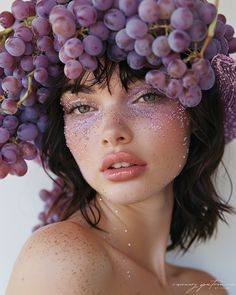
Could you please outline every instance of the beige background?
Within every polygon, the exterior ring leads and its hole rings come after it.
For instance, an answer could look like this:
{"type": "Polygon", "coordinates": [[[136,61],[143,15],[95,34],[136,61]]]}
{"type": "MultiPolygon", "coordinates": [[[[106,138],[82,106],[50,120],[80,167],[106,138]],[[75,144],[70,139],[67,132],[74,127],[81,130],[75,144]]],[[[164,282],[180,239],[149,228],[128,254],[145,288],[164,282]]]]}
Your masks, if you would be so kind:
{"type": "MultiPolygon", "coordinates": [[[[51,182],[37,164],[29,162],[29,173],[22,178],[10,176],[6,179],[0,181],[0,195],[1,199],[0,218],[0,232],[1,236],[0,251],[0,294],[4,294],[5,287],[14,262],[23,244],[30,234],[33,226],[38,223],[37,215],[41,210],[43,205],[38,196],[40,189],[45,188],[51,188],[51,182]]],[[[192,247],[190,252],[181,258],[175,251],[168,255],[168,260],[176,264],[185,265],[202,269],[208,271],[222,281],[228,289],[231,295],[236,294],[236,252],[235,248],[236,242],[236,216],[231,216],[227,218],[229,225],[219,224],[217,235],[205,244],[197,247],[192,247]]],[[[236,139],[226,147],[223,160],[233,181],[234,189],[230,203],[236,207],[236,139]]],[[[236,19],[234,16],[236,9],[236,0],[221,0],[220,11],[227,15],[228,23],[233,24],[236,28],[236,19]]],[[[228,182],[223,169],[220,169],[220,176],[217,185],[221,193],[227,197],[230,192],[228,182]]],[[[8,1],[0,4],[0,11],[9,10],[12,1],[8,1]]]]}

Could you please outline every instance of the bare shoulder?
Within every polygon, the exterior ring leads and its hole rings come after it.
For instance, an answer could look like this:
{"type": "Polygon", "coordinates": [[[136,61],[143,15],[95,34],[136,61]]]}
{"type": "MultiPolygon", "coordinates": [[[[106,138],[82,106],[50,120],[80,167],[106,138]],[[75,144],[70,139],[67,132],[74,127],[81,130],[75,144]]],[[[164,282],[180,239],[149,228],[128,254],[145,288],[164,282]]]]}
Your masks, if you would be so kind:
{"type": "Polygon", "coordinates": [[[181,282],[183,282],[187,288],[188,290],[188,294],[195,293],[197,292],[197,294],[202,295],[228,295],[228,294],[222,283],[219,281],[213,276],[207,272],[198,269],[185,267],[181,268],[181,282]]]}
{"type": "Polygon", "coordinates": [[[104,294],[105,288],[111,280],[112,271],[109,257],[105,250],[91,234],[84,228],[72,222],[58,222],[41,228],[34,232],[25,243],[15,263],[7,288],[6,295],[31,295],[33,290],[34,295],[45,294],[43,295],[56,294],[60,295],[71,294],[104,294]]]}

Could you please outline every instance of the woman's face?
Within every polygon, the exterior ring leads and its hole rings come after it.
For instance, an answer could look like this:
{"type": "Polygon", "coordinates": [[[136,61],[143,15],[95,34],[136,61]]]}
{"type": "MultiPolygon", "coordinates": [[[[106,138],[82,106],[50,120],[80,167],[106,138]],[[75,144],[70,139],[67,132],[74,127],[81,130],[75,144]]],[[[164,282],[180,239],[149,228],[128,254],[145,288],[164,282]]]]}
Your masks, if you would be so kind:
{"type": "Polygon", "coordinates": [[[111,94],[107,87],[102,89],[97,85],[92,87],[92,92],[73,94],[69,92],[65,93],[61,100],[64,109],[65,133],[66,143],[79,167],[82,174],[87,183],[106,199],[116,203],[127,204],[138,202],[162,193],[165,189],[181,171],[186,163],[188,151],[190,134],[189,120],[186,109],[176,100],[172,100],[163,96],[144,82],[140,80],[130,85],[128,93],[122,87],[116,71],[112,76],[110,85],[111,94]],[[103,159],[109,154],[123,151],[132,153],[146,163],[145,169],[138,175],[130,179],[114,181],[106,178],[101,169],[103,159]]]}

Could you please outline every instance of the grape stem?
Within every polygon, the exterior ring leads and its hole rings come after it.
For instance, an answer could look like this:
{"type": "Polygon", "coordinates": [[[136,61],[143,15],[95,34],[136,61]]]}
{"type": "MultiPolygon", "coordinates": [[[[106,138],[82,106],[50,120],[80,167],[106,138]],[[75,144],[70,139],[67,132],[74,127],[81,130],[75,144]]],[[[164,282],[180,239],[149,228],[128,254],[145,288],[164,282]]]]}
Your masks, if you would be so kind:
{"type": "Polygon", "coordinates": [[[33,16],[31,16],[25,19],[24,22],[25,25],[31,27],[32,26],[32,22],[36,17],[37,19],[37,15],[33,16]]]}
{"type": "Polygon", "coordinates": [[[154,34],[156,33],[155,31],[162,28],[165,29],[165,32],[167,36],[170,31],[171,33],[172,27],[172,26],[167,24],[163,24],[163,25],[156,23],[151,23],[153,24],[149,25],[149,32],[154,34]]]}
{"type": "Polygon", "coordinates": [[[33,71],[29,73],[28,76],[28,87],[26,92],[24,96],[17,102],[17,106],[20,106],[27,98],[31,93],[33,89],[33,79],[34,71],[33,71]]]}
{"type": "MultiPolygon", "coordinates": [[[[203,58],[204,53],[210,42],[214,36],[214,33],[217,21],[217,14],[215,18],[213,21],[210,25],[208,29],[208,34],[206,39],[199,54],[200,58],[203,58]]],[[[215,5],[217,9],[217,13],[218,12],[219,4],[219,0],[215,0],[215,5]]]]}
{"type": "Polygon", "coordinates": [[[80,39],[80,38],[84,38],[87,34],[88,36],[89,31],[88,27],[81,27],[76,33],[76,37],[80,39]]]}

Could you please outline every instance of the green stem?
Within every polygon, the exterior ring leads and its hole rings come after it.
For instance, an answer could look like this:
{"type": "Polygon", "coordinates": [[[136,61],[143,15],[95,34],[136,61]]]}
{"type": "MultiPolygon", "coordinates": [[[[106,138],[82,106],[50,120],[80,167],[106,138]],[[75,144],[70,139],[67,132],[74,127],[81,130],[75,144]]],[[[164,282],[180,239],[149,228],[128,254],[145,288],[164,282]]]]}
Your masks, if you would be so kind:
{"type": "Polygon", "coordinates": [[[31,93],[33,89],[33,79],[34,71],[33,71],[29,73],[28,76],[28,86],[27,90],[25,94],[17,103],[18,106],[20,106],[27,98],[31,93]]]}

